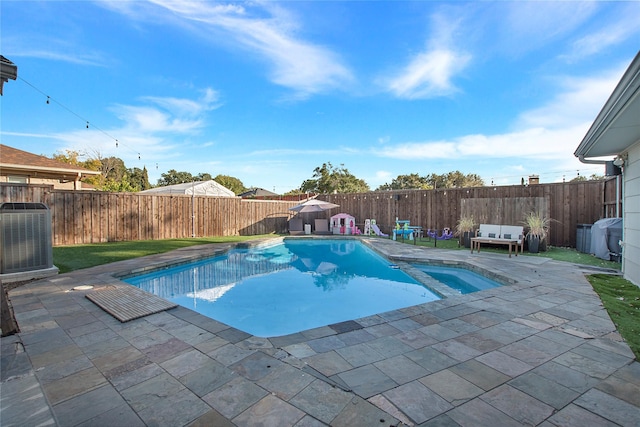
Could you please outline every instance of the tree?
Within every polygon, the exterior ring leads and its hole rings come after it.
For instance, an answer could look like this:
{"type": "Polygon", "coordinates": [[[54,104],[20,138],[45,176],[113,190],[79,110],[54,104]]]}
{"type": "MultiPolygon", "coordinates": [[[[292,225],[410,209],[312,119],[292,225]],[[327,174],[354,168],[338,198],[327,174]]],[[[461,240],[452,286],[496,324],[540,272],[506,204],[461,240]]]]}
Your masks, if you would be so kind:
{"type": "Polygon", "coordinates": [[[146,190],[151,188],[148,177],[148,172],[145,166],[141,171],[139,168],[134,167],[133,169],[128,169],[128,173],[130,184],[131,182],[132,187],[136,189],[135,191],[141,191],[146,190]]]}
{"type": "Polygon", "coordinates": [[[78,166],[84,167],[80,159],[81,155],[78,151],[72,150],[65,150],[65,153],[57,152],[52,156],[52,159],[61,162],[78,166]]]}
{"type": "Polygon", "coordinates": [[[106,179],[101,185],[99,189],[100,191],[117,192],[136,192],[140,190],[132,185],[128,180],[124,180],[118,181],[111,179],[106,179]]]}
{"type": "Polygon", "coordinates": [[[237,195],[242,193],[247,190],[242,181],[237,178],[225,175],[218,174],[213,180],[217,182],[233,192],[237,195]]]}
{"type": "Polygon", "coordinates": [[[340,167],[334,168],[332,164],[329,162],[315,168],[313,178],[303,182],[300,188],[301,192],[312,192],[325,194],[338,193],[344,193],[365,192],[370,191],[369,187],[364,180],[358,178],[353,175],[341,164],[340,167]]]}
{"type": "Polygon", "coordinates": [[[199,173],[196,178],[198,182],[199,181],[208,181],[213,179],[211,175],[208,173],[199,173]]]}
{"type": "Polygon", "coordinates": [[[377,191],[388,190],[417,189],[429,189],[433,188],[429,183],[426,178],[422,177],[415,173],[408,175],[400,175],[392,180],[391,184],[384,184],[378,187],[377,191]]]}
{"type": "Polygon", "coordinates": [[[569,181],[571,182],[578,182],[589,181],[602,180],[604,177],[600,175],[593,173],[589,178],[585,177],[587,176],[579,175],[574,178],[569,181]]]}
{"type": "Polygon", "coordinates": [[[415,173],[408,175],[400,175],[396,178],[392,180],[391,184],[384,184],[379,186],[377,190],[421,189],[462,188],[471,187],[484,186],[484,182],[480,176],[476,174],[469,174],[465,175],[458,171],[453,171],[442,175],[436,174],[431,174],[421,177],[415,173]]]}
{"type": "Polygon", "coordinates": [[[283,194],[283,196],[289,196],[305,194],[300,188],[295,188],[297,189],[293,189],[283,194]]]}
{"type": "Polygon", "coordinates": [[[465,175],[458,171],[453,171],[442,175],[432,174],[426,176],[427,181],[431,184],[433,188],[462,188],[484,186],[484,181],[476,174],[469,174],[465,175]]]}
{"type": "Polygon", "coordinates": [[[97,157],[95,158],[100,161],[101,167],[100,169],[102,173],[103,177],[117,181],[122,181],[127,174],[127,169],[122,159],[113,156],[105,158],[97,157]]]}
{"type": "Polygon", "coordinates": [[[188,172],[179,172],[174,169],[172,169],[167,172],[161,174],[161,178],[157,182],[157,186],[166,186],[184,183],[194,182],[194,177],[188,172]]]}
{"type": "Polygon", "coordinates": [[[74,150],[66,150],[65,153],[55,153],[52,158],[55,160],[82,167],[87,169],[101,172],[101,174],[88,177],[83,181],[92,185],[99,191],[128,192],[134,192],[150,188],[146,167],[142,172],[139,168],[127,169],[123,160],[116,157],[102,157],[101,153],[95,149],[91,155],[84,154],[74,150]],[[86,160],[81,159],[86,156],[86,160]]]}

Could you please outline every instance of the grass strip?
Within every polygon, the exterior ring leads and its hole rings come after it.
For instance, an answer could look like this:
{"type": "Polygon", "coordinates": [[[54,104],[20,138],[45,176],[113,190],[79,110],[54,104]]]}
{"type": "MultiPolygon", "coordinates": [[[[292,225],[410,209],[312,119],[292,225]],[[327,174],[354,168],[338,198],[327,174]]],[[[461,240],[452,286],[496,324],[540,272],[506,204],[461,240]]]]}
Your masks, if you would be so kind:
{"type": "Polygon", "coordinates": [[[636,360],[640,360],[640,287],[636,286],[632,283],[618,276],[603,274],[594,274],[587,277],[593,288],[599,296],[604,306],[612,320],[616,326],[618,331],[635,354],[636,360]]]}
{"type": "MultiPolygon", "coordinates": [[[[568,248],[552,246],[547,246],[547,250],[534,254],[526,250],[517,256],[529,256],[546,258],[550,258],[557,261],[569,262],[574,264],[587,265],[600,268],[619,270],[621,269],[621,263],[601,259],[591,254],[582,253],[573,248],[568,248]]],[[[434,247],[438,249],[459,250],[463,250],[470,251],[470,249],[459,246],[457,238],[434,242],[434,239],[418,239],[415,244],[419,246],[430,247],[434,247]]],[[[483,245],[481,252],[508,254],[508,250],[505,246],[499,245],[497,246],[483,245]]],[[[413,245],[414,241],[405,239],[403,243],[413,245]]],[[[397,241],[403,242],[401,238],[397,241]]]]}
{"type": "Polygon", "coordinates": [[[120,261],[154,254],[163,253],[185,247],[204,244],[219,243],[232,243],[245,241],[268,236],[229,236],[221,237],[154,240],[138,241],[111,242],[81,245],[65,246],[58,246],[53,248],[53,264],[59,268],[60,274],[72,271],[120,261]]]}

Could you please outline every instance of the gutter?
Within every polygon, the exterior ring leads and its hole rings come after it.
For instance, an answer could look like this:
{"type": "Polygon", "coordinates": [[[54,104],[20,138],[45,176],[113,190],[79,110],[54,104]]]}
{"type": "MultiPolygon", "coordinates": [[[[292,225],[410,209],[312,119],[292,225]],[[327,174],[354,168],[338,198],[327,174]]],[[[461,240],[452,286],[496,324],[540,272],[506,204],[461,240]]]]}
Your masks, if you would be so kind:
{"type": "Polygon", "coordinates": [[[636,55],[599,113],[574,153],[582,163],[590,163],[603,164],[603,161],[589,160],[584,159],[585,154],[589,152],[594,145],[598,143],[599,138],[606,132],[621,113],[637,95],[640,90],[640,50],[636,55]]]}
{"type": "Polygon", "coordinates": [[[588,164],[606,164],[610,161],[604,160],[593,160],[585,159],[585,158],[584,154],[582,154],[578,156],[578,158],[581,163],[588,164]]]}

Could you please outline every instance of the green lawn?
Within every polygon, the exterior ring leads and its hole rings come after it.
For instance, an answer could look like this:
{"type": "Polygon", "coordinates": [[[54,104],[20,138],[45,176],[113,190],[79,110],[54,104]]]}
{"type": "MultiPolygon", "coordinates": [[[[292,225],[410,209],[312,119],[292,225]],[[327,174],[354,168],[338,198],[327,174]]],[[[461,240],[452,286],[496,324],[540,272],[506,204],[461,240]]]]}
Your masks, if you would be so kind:
{"type": "MultiPolygon", "coordinates": [[[[565,248],[549,246],[546,251],[540,252],[536,254],[532,254],[526,251],[523,254],[519,255],[550,258],[559,261],[610,269],[621,270],[621,263],[611,261],[603,260],[592,255],[579,252],[572,248],[565,248]]],[[[441,240],[436,242],[432,239],[420,239],[415,242],[419,246],[434,247],[443,249],[462,250],[470,251],[470,248],[459,247],[457,239],[441,240]]],[[[508,249],[504,246],[498,246],[494,247],[486,246],[482,246],[482,251],[487,252],[508,254],[508,249]]],[[[405,238],[404,244],[414,244],[414,242],[405,238]]]]}
{"type": "Polygon", "coordinates": [[[229,243],[240,242],[268,236],[232,236],[228,237],[194,238],[184,239],[151,240],[143,241],[112,242],[83,245],[65,246],[53,247],[53,263],[63,273],[118,261],[155,254],[195,245],[215,243],[229,243]]]}
{"type": "Polygon", "coordinates": [[[620,333],[636,356],[636,360],[640,360],[640,288],[628,281],[618,276],[603,274],[595,274],[587,277],[594,289],[598,294],[606,310],[620,333]]]}

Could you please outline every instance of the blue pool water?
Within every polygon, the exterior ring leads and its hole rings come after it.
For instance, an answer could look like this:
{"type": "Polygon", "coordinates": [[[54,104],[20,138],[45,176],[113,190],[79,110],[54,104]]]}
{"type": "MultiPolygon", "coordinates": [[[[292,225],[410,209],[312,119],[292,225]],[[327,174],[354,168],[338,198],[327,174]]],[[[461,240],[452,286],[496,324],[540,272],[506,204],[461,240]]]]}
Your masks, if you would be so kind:
{"type": "Polygon", "coordinates": [[[126,282],[219,321],[259,337],[279,336],[440,299],[438,295],[357,240],[331,239],[287,239],[283,243],[247,249],[235,249],[221,256],[123,279],[126,282]]]}
{"type": "Polygon", "coordinates": [[[461,294],[466,294],[501,286],[501,284],[474,272],[461,268],[438,266],[419,264],[413,264],[412,266],[420,270],[446,285],[461,294]]]}
{"type": "Polygon", "coordinates": [[[290,239],[274,246],[232,250],[225,255],[123,279],[128,283],[212,318],[254,335],[263,337],[285,335],[307,329],[375,314],[439,299],[437,295],[401,270],[393,268],[388,261],[356,240],[324,240],[290,239]]]}

